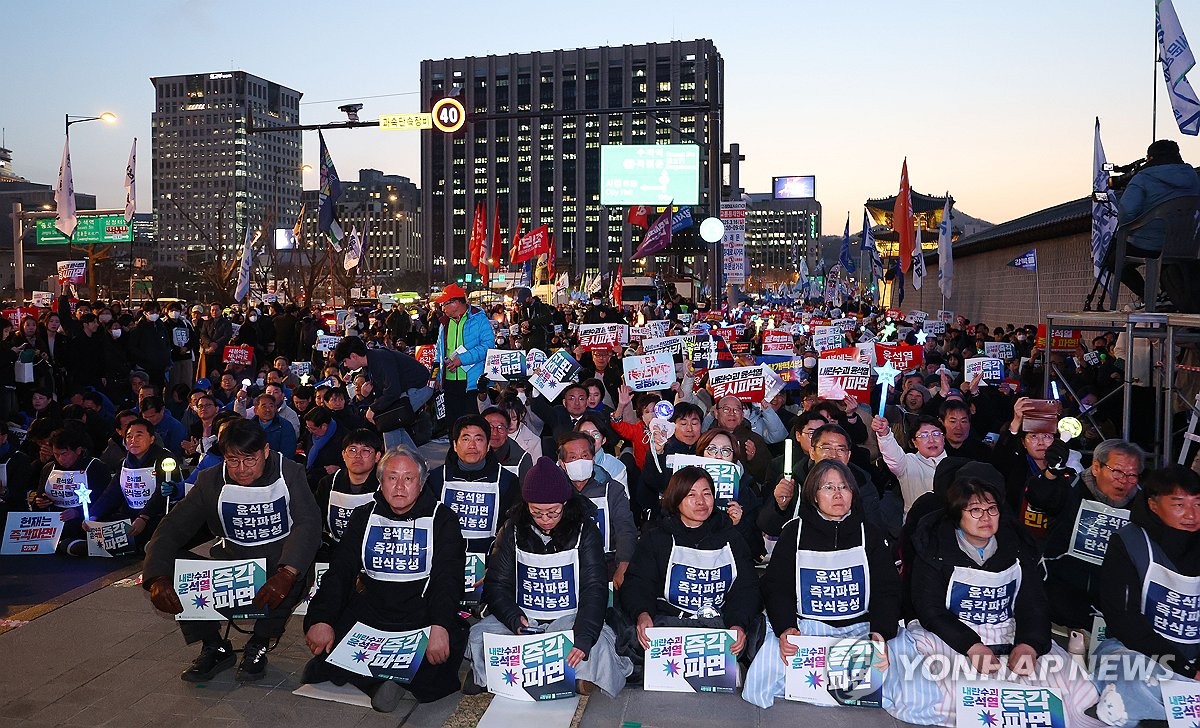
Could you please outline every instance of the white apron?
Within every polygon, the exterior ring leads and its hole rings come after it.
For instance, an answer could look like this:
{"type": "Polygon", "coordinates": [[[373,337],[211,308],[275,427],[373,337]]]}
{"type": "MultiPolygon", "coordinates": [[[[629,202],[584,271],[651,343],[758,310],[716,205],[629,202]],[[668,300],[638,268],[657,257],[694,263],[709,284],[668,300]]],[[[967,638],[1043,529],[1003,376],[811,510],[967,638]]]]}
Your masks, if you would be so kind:
{"type": "Polygon", "coordinates": [[[579,577],[578,537],[574,548],[554,554],[537,554],[516,548],[516,599],[518,607],[528,616],[541,621],[552,621],[561,617],[575,614],[578,609],[579,577]]]}
{"type": "MultiPolygon", "coordinates": [[[[797,550],[795,565],[797,613],[800,618],[823,621],[855,619],[867,614],[870,595],[870,570],[865,547],[865,526],[860,524],[860,544],[855,547],[833,551],[797,550]]],[[[799,521],[797,532],[797,544],[799,544],[803,521],[799,521]]]]}
{"type": "MultiPolygon", "coordinates": [[[[218,515],[227,540],[243,546],[255,546],[273,542],[285,538],[290,532],[291,522],[289,505],[291,497],[282,474],[282,455],[280,455],[280,475],[274,483],[264,487],[242,486],[226,482],[221,491],[218,501],[218,515]]],[[[228,481],[227,471],[222,464],[224,478],[228,481]]]]}
{"type": "Polygon", "coordinates": [[[703,607],[721,608],[727,594],[737,577],[737,570],[732,551],[728,543],[718,550],[705,550],[679,546],[673,542],[668,562],[664,590],[664,599],[673,607],[692,616],[703,607]]]}

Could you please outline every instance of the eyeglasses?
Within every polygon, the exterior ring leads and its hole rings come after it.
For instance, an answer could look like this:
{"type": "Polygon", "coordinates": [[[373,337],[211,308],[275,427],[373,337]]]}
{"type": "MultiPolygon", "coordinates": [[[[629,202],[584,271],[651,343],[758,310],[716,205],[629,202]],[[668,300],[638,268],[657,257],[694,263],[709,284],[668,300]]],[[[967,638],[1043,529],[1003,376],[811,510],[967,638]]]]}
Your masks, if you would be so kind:
{"type": "Polygon", "coordinates": [[[225,460],[226,465],[238,469],[252,468],[263,458],[258,455],[236,458],[226,457],[225,460]]]}
{"type": "Polygon", "coordinates": [[[732,457],[734,454],[734,450],[729,447],[708,446],[704,451],[705,455],[716,457],[732,457]]]}
{"type": "Polygon", "coordinates": [[[1027,434],[1026,437],[1031,443],[1052,443],[1056,437],[1051,433],[1034,433],[1032,434],[1027,434]]]}
{"type": "Polygon", "coordinates": [[[810,437],[815,433],[818,428],[812,428],[806,429],[801,430],[801,434],[805,436],[810,437]]]}
{"type": "Polygon", "coordinates": [[[534,520],[550,520],[555,519],[561,516],[564,510],[560,507],[559,508],[547,511],[533,511],[532,509],[529,511],[531,516],[534,520]]]}
{"type": "Polygon", "coordinates": [[[845,492],[851,489],[849,485],[842,483],[823,483],[818,486],[818,491],[829,494],[845,492]]]}
{"type": "Polygon", "coordinates": [[[826,445],[822,445],[815,448],[819,451],[826,454],[832,454],[843,455],[850,452],[849,448],[845,446],[826,445]]]}
{"type": "Polygon", "coordinates": [[[344,452],[350,456],[359,457],[370,457],[375,455],[377,451],[373,448],[369,447],[352,446],[345,448],[344,452]]]}
{"type": "Polygon", "coordinates": [[[1102,467],[1111,472],[1114,478],[1120,480],[1137,480],[1139,473],[1135,472],[1128,472],[1114,468],[1102,463],[1102,467]]]}
{"type": "Polygon", "coordinates": [[[509,426],[506,424],[491,424],[490,427],[491,431],[496,432],[503,432],[507,433],[509,430],[509,426]]]}
{"type": "Polygon", "coordinates": [[[583,433],[589,435],[593,439],[597,441],[603,439],[604,435],[598,431],[590,433],[583,433]]]}
{"type": "Polygon", "coordinates": [[[985,515],[988,517],[996,517],[999,513],[998,507],[996,505],[992,505],[985,508],[981,507],[974,507],[966,509],[966,511],[974,520],[981,520],[985,515]]]}
{"type": "Polygon", "coordinates": [[[914,435],[914,439],[921,440],[931,439],[938,440],[944,438],[944,433],[934,431],[930,431],[914,435]]]}

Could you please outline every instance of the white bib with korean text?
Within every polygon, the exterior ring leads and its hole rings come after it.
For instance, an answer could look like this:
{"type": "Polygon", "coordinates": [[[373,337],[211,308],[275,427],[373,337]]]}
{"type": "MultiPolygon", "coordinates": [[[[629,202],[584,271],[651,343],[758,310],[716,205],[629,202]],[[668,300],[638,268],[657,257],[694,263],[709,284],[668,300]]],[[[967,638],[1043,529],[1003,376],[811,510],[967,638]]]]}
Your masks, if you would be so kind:
{"type": "Polygon", "coordinates": [[[1015,636],[1015,601],[1021,585],[1022,576],[1020,561],[1015,561],[1007,570],[996,572],[962,566],[955,567],[947,588],[945,607],[961,621],[979,634],[982,642],[988,646],[1011,645],[1015,636]]]}
{"type": "Polygon", "coordinates": [[[576,613],[578,609],[579,576],[578,538],[575,548],[552,554],[537,554],[516,548],[516,599],[518,607],[528,616],[541,621],[552,621],[558,618],[576,613]]]}
{"type": "Polygon", "coordinates": [[[603,547],[604,552],[608,553],[612,550],[610,546],[610,534],[611,530],[609,522],[608,503],[607,496],[589,499],[595,507],[594,519],[602,537],[603,547]]]}
{"type": "Polygon", "coordinates": [[[492,482],[444,481],[442,493],[442,503],[452,509],[457,516],[464,539],[487,539],[495,537],[499,519],[499,483],[501,470],[498,468],[496,480],[492,482]]]}
{"type": "MultiPolygon", "coordinates": [[[[833,551],[797,550],[795,565],[797,613],[801,618],[824,621],[853,619],[866,615],[870,596],[870,571],[865,546],[865,527],[860,524],[860,544],[855,547],[833,551]]],[[[802,520],[797,528],[797,544],[800,540],[802,520]]]]}
{"type": "Polygon", "coordinates": [[[75,491],[81,487],[88,488],[86,470],[68,471],[55,469],[50,472],[45,485],[45,493],[55,506],[63,509],[76,507],[80,506],[80,500],[75,491]]]}
{"type": "Polygon", "coordinates": [[[157,477],[153,466],[146,468],[130,468],[122,465],[120,477],[120,484],[123,495],[130,509],[136,511],[143,510],[150,499],[157,484],[157,477]]]}
{"type": "Polygon", "coordinates": [[[340,541],[354,510],[359,507],[374,501],[375,492],[370,492],[359,494],[353,494],[331,490],[329,496],[327,518],[327,528],[334,542],[340,541]]]}
{"type": "Polygon", "coordinates": [[[382,516],[373,511],[368,522],[362,545],[362,561],[364,571],[372,578],[383,581],[396,582],[408,582],[426,579],[430,575],[433,555],[433,530],[434,518],[430,516],[399,521],[382,516]]]}
{"type": "Polygon", "coordinates": [[[1096,565],[1102,564],[1111,537],[1115,532],[1129,523],[1130,513],[1129,509],[1114,508],[1094,500],[1084,499],[1077,512],[1070,538],[1068,555],[1096,565]]]}
{"type": "Polygon", "coordinates": [[[254,546],[273,542],[285,538],[290,532],[291,522],[289,505],[290,493],[282,475],[282,455],[280,455],[280,476],[269,486],[242,486],[228,482],[228,475],[225,471],[226,484],[222,488],[218,501],[218,513],[226,538],[237,545],[254,546]]]}
{"type": "Polygon", "coordinates": [[[724,603],[727,594],[737,577],[737,570],[732,551],[728,543],[718,550],[713,549],[705,550],[679,546],[673,542],[667,566],[664,598],[671,606],[693,616],[703,607],[720,608],[724,603]]]}

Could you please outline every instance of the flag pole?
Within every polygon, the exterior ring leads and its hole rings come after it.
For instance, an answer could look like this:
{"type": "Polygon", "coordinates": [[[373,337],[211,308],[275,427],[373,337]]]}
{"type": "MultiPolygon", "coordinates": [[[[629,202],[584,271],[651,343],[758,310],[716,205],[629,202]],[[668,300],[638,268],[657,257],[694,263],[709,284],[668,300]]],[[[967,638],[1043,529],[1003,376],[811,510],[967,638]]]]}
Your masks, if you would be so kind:
{"type": "Polygon", "coordinates": [[[1036,247],[1035,250],[1035,284],[1037,301],[1038,315],[1039,322],[1043,319],[1042,311],[1042,306],[1040,288],[1040,268],[1036,262],[1036,247]]]}
{"type": "Polygon", "coordinates": [[[1158,34],[1158,12],[1156,6],[1155,15],[1155,27],[1153,35],[1154,39],[1154,62],[1152,66],[1152,126],[1151,143],[1157,140],[1156,130],[1157,102],[1158,65],[1161,61],[1158,34]]]}

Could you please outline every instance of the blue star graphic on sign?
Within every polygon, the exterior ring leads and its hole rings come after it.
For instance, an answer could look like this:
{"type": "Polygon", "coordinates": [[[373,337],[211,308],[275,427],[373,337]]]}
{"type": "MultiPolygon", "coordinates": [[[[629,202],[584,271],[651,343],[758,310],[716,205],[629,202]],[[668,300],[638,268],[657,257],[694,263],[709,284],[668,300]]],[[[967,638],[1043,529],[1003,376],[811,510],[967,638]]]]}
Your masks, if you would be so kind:
{"type": "Polygon", "coordinates": [[[978,717],[981,723],[986,726],[995,726],[998,722],[997,717],[992,713],[988,711],[981,711],[978,717]]]}
{"type": "Polygon", "coordinates": [[[823,680],[822,676],[816,672],[810,672],[806,675],[805,680],[809,688],[820,688],[822,684],[823,680]]]}
{"type": "Polygon", "coordinates": [[[207,598],[202,595],[196,595],[193,599],[193,605],[198,609],[204,609],[208,607],[208,602],[207,598]]]}
{"type": "Polygon", "coordinates": [[[368,658],[367,652],[363,650],[359,650],[353,655],[353,659],[357,662],[365,662],[368,658]]]}
{"type": "Polygon", "coordinates": [[[506,684],[510,686],[514,685],[517,681],[517,677],[516,672],[510,669],[505,671],[503,675],[503,679],[506,684]]]}
{"type": "Polygon", "coordinates": [[[672,660],[664,665],[664,670],[667,675],[671,677],[674,677],[678,675],[680,671],[680,667],[677,661],[672,660]]]}

